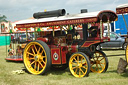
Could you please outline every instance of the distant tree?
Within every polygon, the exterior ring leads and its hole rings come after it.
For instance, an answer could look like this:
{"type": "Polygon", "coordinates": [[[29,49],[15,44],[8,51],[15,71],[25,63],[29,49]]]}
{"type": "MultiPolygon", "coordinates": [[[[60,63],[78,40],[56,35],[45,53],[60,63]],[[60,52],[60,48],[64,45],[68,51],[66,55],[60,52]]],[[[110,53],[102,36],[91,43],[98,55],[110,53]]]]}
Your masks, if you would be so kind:
{"type": "Polygon", "coordinates": [[[7,22],[9,22],[5,19],[8,18],[4,15],[2,16],[0,16],[0,22],[4,22],[2,21],[7,22]]]}

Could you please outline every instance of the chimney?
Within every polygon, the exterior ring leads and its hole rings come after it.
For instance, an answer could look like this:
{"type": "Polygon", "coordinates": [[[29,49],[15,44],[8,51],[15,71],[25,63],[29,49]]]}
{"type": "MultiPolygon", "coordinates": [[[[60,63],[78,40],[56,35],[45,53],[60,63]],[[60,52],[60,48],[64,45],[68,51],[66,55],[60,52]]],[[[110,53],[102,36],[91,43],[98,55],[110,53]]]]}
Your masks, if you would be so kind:
{"type": "Polygon", "coordinates": [[[81,9],[81,13],[87,13],[89,11],[86,9],[81,9]]]}

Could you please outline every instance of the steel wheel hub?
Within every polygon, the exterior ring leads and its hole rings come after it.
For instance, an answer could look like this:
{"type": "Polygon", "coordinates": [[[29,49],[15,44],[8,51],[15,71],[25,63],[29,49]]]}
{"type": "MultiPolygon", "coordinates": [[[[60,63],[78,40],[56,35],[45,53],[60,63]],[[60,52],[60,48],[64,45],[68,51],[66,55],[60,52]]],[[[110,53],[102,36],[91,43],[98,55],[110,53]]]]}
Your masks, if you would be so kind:
{"type": "Polygon", "coordinates": [[[38,56],[36,56],[34,58],[36,62],[38,60],[38,56]]]}
{"type": "Polygon", "coordinates": [[[98,60],[97,59],[96,64],[100,64],[100,61],[98,60]]]}

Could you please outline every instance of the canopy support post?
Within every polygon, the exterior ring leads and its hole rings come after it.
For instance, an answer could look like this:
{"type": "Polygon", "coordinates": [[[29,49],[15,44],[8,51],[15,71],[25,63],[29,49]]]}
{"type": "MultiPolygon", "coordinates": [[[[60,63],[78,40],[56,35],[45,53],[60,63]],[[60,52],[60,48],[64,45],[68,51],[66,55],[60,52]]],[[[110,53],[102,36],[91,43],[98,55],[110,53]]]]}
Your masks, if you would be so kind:
{"type": "Polygon", "coordinates": [[[34,35],[36,41],[36,28],[34,28],[34,35]]]}
{"type": "Polygon", "coordinates": [[[110,39],[110,26],[109,23],[110,25],[109,21],[110,22],[109,18],[107,23],[108,25],[108,36],[110,39]]]}
{"type": "Polygon", "coordinates": [[[102,24],[102,18],[100,21],[100,36],[102,40],[103,36],[103,31],[102,33],[103,29],[102,24]]]}
{"type": "Polygon", "coordinates": [[[28,28],[26,28],[26,42],[28,39],[28,28]]]}
{"type": "Polygon", "coordinates": [[[55,36],[54,27],[53,25],[52,29],[53,27],[53,38],[55,36]]]}
{"type": "MultiPolygon", "coordinates": [[[[128,27],[126,21],[124,17],[124,14],[122,14],[124,22],[125,22],[125,26],[126,26],[128,32],[128,29],[128,27]]],[[[127,35],[128,33],[127,31],[127,35]]]]}

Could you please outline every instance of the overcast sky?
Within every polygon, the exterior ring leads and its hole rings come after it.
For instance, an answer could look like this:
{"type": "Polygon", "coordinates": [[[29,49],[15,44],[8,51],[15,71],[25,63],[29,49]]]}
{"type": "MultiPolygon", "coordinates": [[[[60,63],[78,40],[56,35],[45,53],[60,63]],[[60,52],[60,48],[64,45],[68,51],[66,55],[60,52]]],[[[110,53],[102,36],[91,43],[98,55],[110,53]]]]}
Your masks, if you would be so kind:
{"type": "Polygon", "coordinates": [[[33,16],[33,13],[38,12],[42,12],[46,9],[47,11],[52,10],[60,9],[64,8],[65,9],[67,13],[72,14],[80,13],[80,10],[83,9],[88,9],[89,12],[96,11],[104,10],[108,9],[106,10],[111,10],[115,11],[116,7],[117,6],[121,4],[125,4],[128,3],[128,0],[0,0],[0,13],[1,15],[5,15],[7,18],[7,20],[15,22],[13,21],[15,21],[29,18],[33,16]]]}

